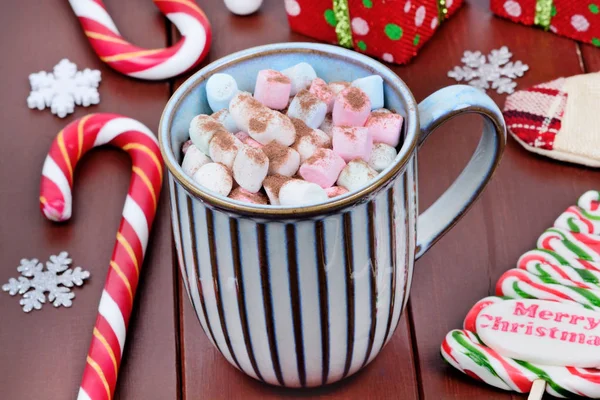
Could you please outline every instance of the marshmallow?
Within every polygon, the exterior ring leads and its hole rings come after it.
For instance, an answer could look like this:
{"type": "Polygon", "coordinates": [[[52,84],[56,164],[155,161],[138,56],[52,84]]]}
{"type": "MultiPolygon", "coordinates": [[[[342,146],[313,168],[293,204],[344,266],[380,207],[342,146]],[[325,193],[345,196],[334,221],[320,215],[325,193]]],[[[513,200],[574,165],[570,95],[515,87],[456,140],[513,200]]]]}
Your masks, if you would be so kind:
{"type": "Polygon", "coordinates": [[[371,109],[378,109],[384,107],[384,102],[383,79],[378,75],[372,75],[366,77],[357,79],[352,82],[352,86],[359,88],[368,96],[371,104],[371,109]]]}
{"type": "Polygon", "coordinates": [[[193,176],[193,180],[200,185],[223,196],[227,196],[231,191],[233,184],[233,180],[229,169],[222,164],[213,162],[204,165],[195,172],[193,176]]]}
{"type": "Polygon", "coordinates": [[[302,206],[315,204],[327,201],[329,199],[325,190],[315,183],[308,182],[298,179],[291,179],[282,185],[279,191],[279,201],[282,206],[302,206]]]}
{"type": "Polygon", "coordinates": [[[268,175],[281,175],[291,177],[297,172],[300,165],[300,156],[297,151],[291,148],[287,147],[275,142],[272,142],[262,148],[263,151],[269,160],[269,168],[268,175]]]}
{"type": "Polygon", "coordinates": [[[331,138],[321,130],[317,129],[312,129],[305,124],[302,120],[294,118],[291,120],[296,130],[296,140],[292,146],[300,155],[300,163],[311,157],[318,148],[331,147],[331,138]]]}
{"type": "Polygon", "coordinates": [[[297,118],[302,120],[307,125],[312,128],[318,128],[323,122],[327,113],[327,104],[321,100],[315,95],[307,90],[302,90],[297,94],[288,107],[287,115],[291,118],[297,118]]]}
{"type": "Polygon", "coordinates": [[[391,164],[392,164],[397,154],[395,148],[383,143],[375,143],[370,158],[368,162],[369,166],[378,172],[381,172],[391,164]]]}
{"type": "Polygon", "coordinates": [[[243,144],[256,148],[261,148],[264,146],[250,137],[247,133],[241,131],[236,133],[235,134],[236,138],[238,138],[243,144]]]}
{"type": "Polygon", "coordinates": [[[225,129],[231,133],[234,133],[238,131],[237,125],[236,124],[228,109],[223,109],[211,115],[211,117],[215,119],[223,125],[225,129]]]}
{"type": "Polygon", "coordinates": [[[229,11],[237,15],[248,15],[253,13],[257,11],[260,7],[263,1],[264,0],[225,0],[224,2],[229,11]]]}
{"type": "Polygon", "coordinates": [[[326,82],[319,78],[315,78],[310,87],[309,91],[316,96],[321,100],[326,103],[327,107],[327,113],[330,113],[332,110],[336,95],[326,82]]]}
{"type": "Polygon", "coordinates": [[[181,149],[181,150],[184,155],[192,144],[193,144],[191,140],[188,140],[184,142],[181,149]]]}
{"type": "Polygon", "coordinates": [[[254,95],[256,99],[269,108],[280,110],[287,107],[289,100],[291,88],[291,80],[280,72],[268,69],[259,71],[256,81],[254,95]]]}
{"type": "Polygon", "coordinates": [[[320,126],[319,129],[323,131],[325,133],[331,138],[332,134],[333,123],[331,114],[327,114],[323,122],[320,126]]]}
{"type": "Polygon", "coordinates": [[[369,161],[373,145],[373,140],[368,128],[362,127],[336,127],[333,128],[332,142],[333,144],[333,151],[343,158],[346,162],[359,158],[365,161],[369,161]]]}
{"type": "Polygon", "coordinates": [[[332,116],[333,122],[335,126],[364,126],[365,123],[370,113],[371,107],[370,101],[368,97],[361,89],[354,87],[349,87],[340,93],[336,98],[333,109],[332,116]]]}
{"type": "Polygon", "coordinates": [[[209,105],[213,112],[217,112],[228,107],[231,100],[238,92],[238,87],[234,78],[230,75],[221,73],[218,73],[211,76],[206,83],[206,94],[209,105]]]}
{"type": "Polygon", "coordinates": [[[290,146],[296,140],[296,134],[294,126],[289,117],[279,112],[271,110],[263,106],[263,109],[250,118],[248,126],[248,134],[256,141],[264,145],[274,141],[285,146],[290,146]]]}
{"type": "Polygon", "coordinates": [[[299,174],[304,180],[318,184],[321,187],[325,189],[331,187],[336,181],[341,171],[346,165],[345,161],[338,155],[329,149],[318,149],[311,157],[302,164],[299,170],[299,174]]]}
{"type": "Polygon", "coordinates": [[[281,175],[272,175],[265,178],[263,182],[263,186],[268,197],[269,201],[271,205],[280,205],[279,198],[279,192],[283,184],[292,179],[281,175]]]}
{"type": "Polygon", "coordinates": [[[222,130],[214,134],[209,144],[209,156],[214,162],[221,163],[230,169],[232,168],[237,155],[239,151],[244,145],[241,141],[232,134],[224,130],[222,130]]]}
{"type": "Polygon", "coordinates": [[[238,129],[247,133],[250,119],[257,112],[268,108],[263,105],[248,92],[238,92],[233,98],[230,103],[229,111],[238,129]]]}
{"type": "Polygon", "coordinates": [[[294,66],[286,69],[281,72],[291,80],[291,95],[295,95],[299,92],[304,89],[308,89],[311,83],[317,76],[316,72],[311,65],[305,62],[302,62],[294,66]]]}
{"type": "Polygon", "coordinates": [[[250,192],[246,190],[241,187],[237,187],[231,191],[228,197],[232,199],[247,203],[254,204],[268,205],[268,198],[263,194],[259,192],[255,193],[250,192]]]}
{"type": "Polygon", "coordinates": [[[190,138],[192,142],[199,150],[205,154],[209,155],[209,144],[214,134],[219,131],[226,131],[223,125],[208,115],[198,115],[191,120],[189,130],[190,138]]]}
{"type": "Polygon", "coordinates": [[[329,87],[333,92],[336,97],[340,93],[344,90],[351,86],[351,82],[341,81],[336,81],[338,82],[333,82],[329,83],[329,87]]]}
{"type": "Polygon", "coordinates": [[[354,191],[360,189],[370,183],[378,175],[377,171],[373,170],[367,163],[361,160],[353,160],[348,163],[341,173],[337,181],[337,185],[345,188],[349,191],[354,191]]]}
{"type": "Polygon", "coordinates": [[[198,169],[204,165],[212,162],[210,158],[200,151],[196,146],[192,144],[193,145],[189,146],[186,152],[181,165],[184,172],[189,176],[193,176],[198,169]]]}
{"type": "Polygon", "coordinates": [[[369,129],[374,142],[380,142],[395,147],[400,143],[400,136],[403,119],[401,115],[388,112],[379,112],[372,112],[364,125],[369,129]]]}
{"type": "Polygon", "coordinates": [[[378,108],[380,109],[375,109],[371,112],[374,113],[391,113],[391,111],[385,108],[378,108]]]}
{"type": "Polygon", "coordinates": [[[331,198],[343,195],[349,192],[346,188],[339,186],[333,186],[331,187],[325,189],[325,190],[329,198],[331,198]]]}
{"type": "Polygon", "coordinates": [[[263,181],[267,174],[269,169],[269,160],[262,150],[247,146],[242,146],[233,163],[233,175],[236,182],[244,189],[252,193],[258,192],[262,186],[263,181]]]}

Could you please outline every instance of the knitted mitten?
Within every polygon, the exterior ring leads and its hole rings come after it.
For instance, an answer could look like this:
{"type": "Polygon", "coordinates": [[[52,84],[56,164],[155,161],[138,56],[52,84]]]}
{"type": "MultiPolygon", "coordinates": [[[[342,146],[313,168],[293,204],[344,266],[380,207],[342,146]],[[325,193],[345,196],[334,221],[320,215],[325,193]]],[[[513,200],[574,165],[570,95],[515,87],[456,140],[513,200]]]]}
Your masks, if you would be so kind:
{"type": "Polygon", "coordinates": [[[600,73],[592,73],[566,78],[562,78],[519,91],[507,97],[504,112],[506,123],[510,133],[527,150],[559,160],[600,168],[600,73]]]}

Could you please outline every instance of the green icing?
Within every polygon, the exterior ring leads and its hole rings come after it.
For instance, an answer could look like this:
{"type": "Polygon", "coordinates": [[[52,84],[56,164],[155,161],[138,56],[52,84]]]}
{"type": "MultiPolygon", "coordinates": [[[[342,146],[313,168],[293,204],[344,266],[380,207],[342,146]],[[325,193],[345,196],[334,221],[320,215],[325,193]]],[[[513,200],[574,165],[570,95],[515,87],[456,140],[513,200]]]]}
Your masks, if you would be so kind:
{"type": "Polygon", "coordinates": [[[367,48],[367,46],[365,42],[361,40],[357,44],[357,46],[360,50],[365,51],[367,48]]]}
{"type": "Polygon", "coordinates": [[[327,9],[324,13],[325,20],[326,20],[328,24],[334,27],[336,27],[337,23],[337,19],[333,10],[331,9],[327,9]]]}
{"type": "Polygon", "coordinates": [[[590,4],[589,5],[589,10],[594,14],[598,14],[600,11],[600,10],[597,4],[592,3],[590,4]]]}
{"type": "Polygon", "coordinates": [[[373,5],[372,0],[363,0],[363,6],[366,8],[371,8],[373,5]]]}
{"type": "Polygon", "coordinates": [[[398,40],[402,37],[403,33],[403,31],[401,27],[395,24],[390,23],[386,25],[384,30],[386,35],[392,40],[398,40]]]}

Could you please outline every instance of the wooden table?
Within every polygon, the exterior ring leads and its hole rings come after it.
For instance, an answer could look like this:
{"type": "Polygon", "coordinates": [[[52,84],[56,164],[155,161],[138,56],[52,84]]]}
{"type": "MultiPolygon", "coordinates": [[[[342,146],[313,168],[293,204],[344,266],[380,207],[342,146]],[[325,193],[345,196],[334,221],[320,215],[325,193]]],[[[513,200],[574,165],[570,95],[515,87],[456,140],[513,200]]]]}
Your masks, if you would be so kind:
{"type": "MultiPolygon", "coordinates": [[[[0,397],[7,399],[73,399],[77,392],[99,300],[130,175],[130,163],[125,153],[103,148],[89,155],[76,172],[73,218],[68,224],[56,225],[45,220],[38,210],[38,193],[42,162],[56,133],[69,122],[90,112],[116,112],[133,117],[156,129],[163,107],[172,92],[186,77],[166,82],[151,83],[127,78],[107,68],[93,53],[66,0],[24,0],[1,3],[0,14],[2,45],[0,112],[4,143],[0,148],[0,284],[17,275],[16,268],[21,258],[46,259],[64,249],[70,252],[75,263],[90,270],[93,278],[79,290],[72,309],[55,309],[47,304],[42,311],[23,314],[16,298],[0,292],[0,397]],[[28,73],[51,69],[64,56],[83,67],[102,70],[101,103],[88,109],[80,108],[63,120],[47,112],[27,109],[28,73]]],[[[519,255],[534,247],[537,236],[586,190],[597,187],[598,172],[531,155],[510,138],[504,158],[491,184],[466,217],[417,263],[410,302],[394,337],[382,354],[365,370],[339,384],[315,390],[288,390],[262,385],[234,369],[212,347],[200,327],[181,284],[173,250],[167,191],[163,192],[136,299],[115,399],[264,399],[286,397],[362,399],[493,399],[526,398],[483,386],[450,369],[439,356],[439,346],[447,331],[460,326],[467,311],[479,299],[494,292],[495,282],[504,271],[514,266],[519,255]]],[[[418,101],[440,88],[454,83],[445,74],[459,61],[464,50],[488,51],[505,45],[531,69],[518,83],[520,88],[556,78],[600,69],[600,50],[558,36],[497,19],[488,11],[488,0],[467,0],[465,7],[446,23],[409,66],[393,68],[411,88],[418,101]]],[[[258,14],[248,17],[233,17],[219,0],[199,2],[213,25],[213,46],[205,64],[232,52],[266,43],[311,40],[289,31],[282,1],[267,0],[258,14]]],[[[479,138],[480,122],[476,117],[461,117],[446,125],[430,139],[419,155],[421,208],[425,208],[451,183],[468,159],[479,138]]],[[[177,33],[148,0],[104,0],[124,36],[142,47],[160,47],[172,42],[177,33]]],[[[491,94],[501,107],[506,96],[491,94]]]]}

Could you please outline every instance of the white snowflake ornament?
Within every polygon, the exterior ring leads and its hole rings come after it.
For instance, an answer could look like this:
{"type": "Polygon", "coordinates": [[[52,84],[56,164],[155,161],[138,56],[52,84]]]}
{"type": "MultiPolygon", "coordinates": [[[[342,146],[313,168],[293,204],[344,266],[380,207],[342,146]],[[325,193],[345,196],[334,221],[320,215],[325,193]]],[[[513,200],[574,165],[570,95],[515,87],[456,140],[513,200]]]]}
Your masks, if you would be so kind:
{"type": "Polygon", "coordinates": [[[87,68],[82,71],[77,71],[77,65],[64,58],[54,68],[52,73],[48,73],[43,71],[29,75],[29,79],[31,87],[31,91],[27,101],[28,107],[32,109],[36,108],[42,110],[47,107],[51,107],[51,112],[61,118],[63,118],[67,115],[74,112],[75,105],[87,107],[91,105],[99,104],[100,99],[99,94],[97,89],[101,80],[101,74],[99,70],[91,70],[87,68]]]}
{"type": "Polygon", "coordinates": [[[22,274],[18,279],[10,278],[7,284],[2,285],[2,290],[13,296],[17,294],[22,295],[20,302],[24,312],[29,312],[33,309],[39,310],[46,301],[46,292],[49,301],[56,307],[63,306],[69,308],[75,295],[70,288],[83,285],[83,281],[90,277],[90,273],[80,267],[70,268],[72,261],[68,256],[67,252],[63,251],[57,255],[52,255],[46,263],[46,271],[43,270],[43,264],[37,259],[22,259],[16,270],[22,274]]]}
{"type": "Polygon", "coordinates": [[[520,61],[512,62],[510,60],[513,55],[505,45],[499,49],[492,50],[486,58],[480,51],[465,51],[461,61],[464,65],[462,66],[455,66],[453,70],[449,71],[447,75],[459,82],[464,81],[473,86],[485,91],[490,88],[494,89],[500,94],[505,93],[512,94],[516,87],[515,78],[522,77],[530,67],[520,61]]]}

